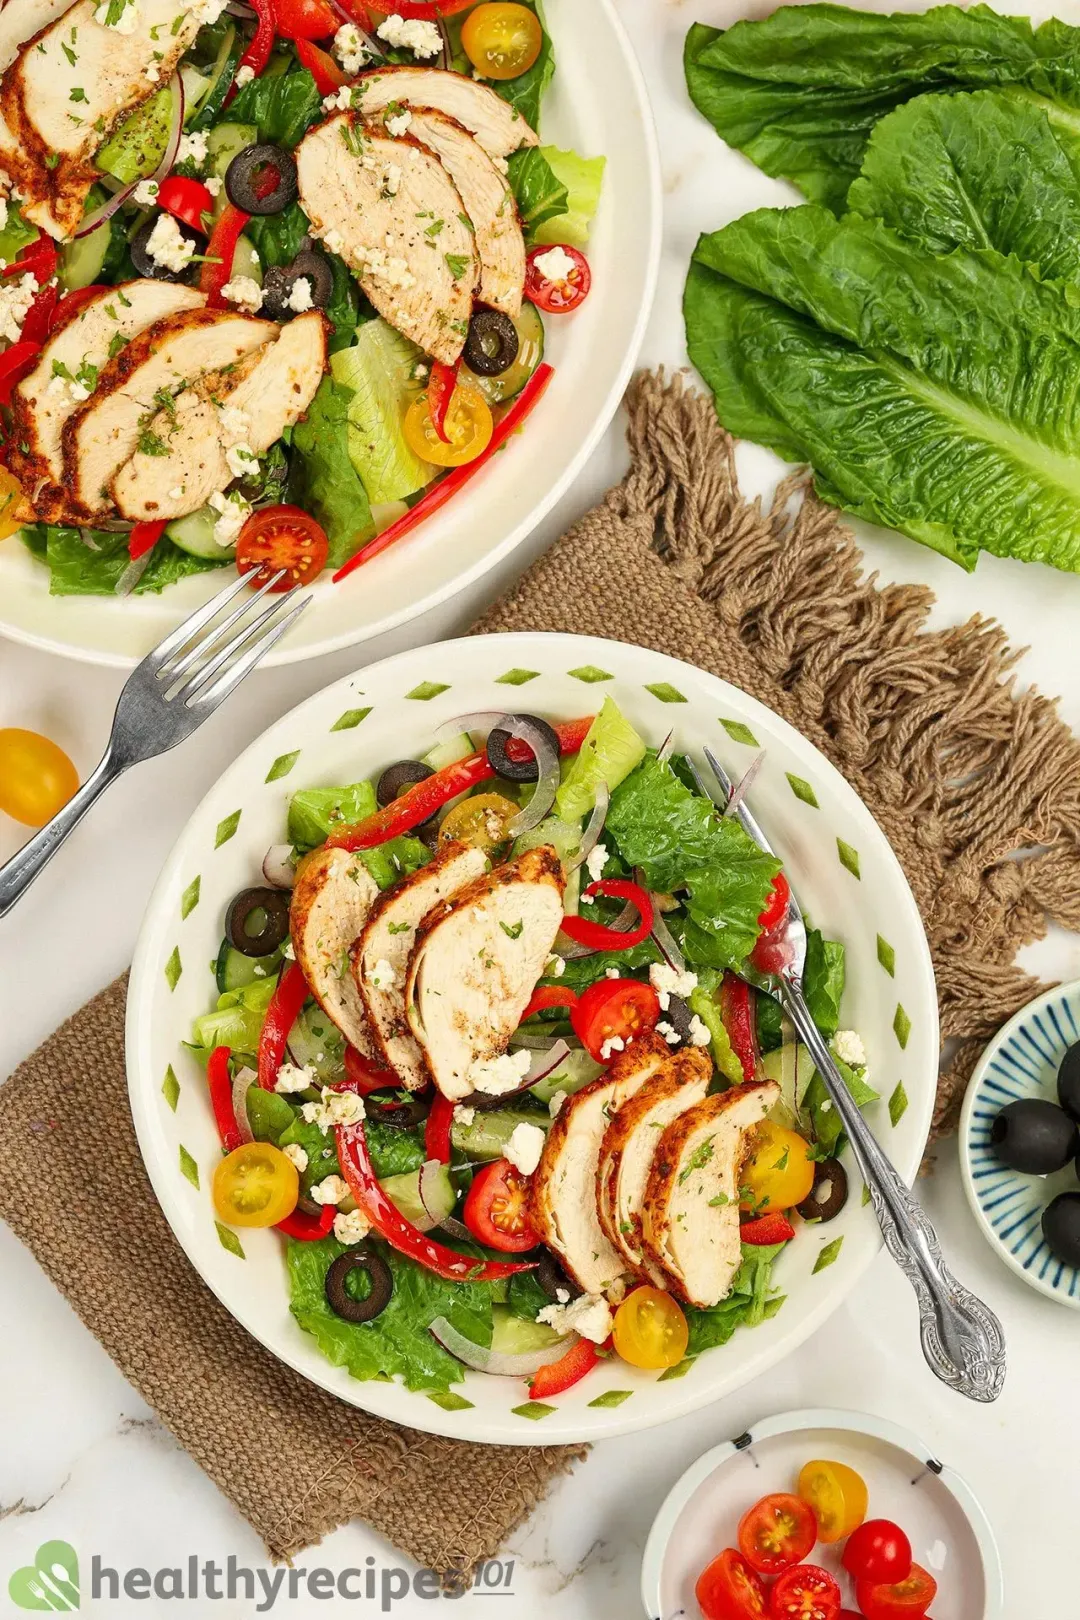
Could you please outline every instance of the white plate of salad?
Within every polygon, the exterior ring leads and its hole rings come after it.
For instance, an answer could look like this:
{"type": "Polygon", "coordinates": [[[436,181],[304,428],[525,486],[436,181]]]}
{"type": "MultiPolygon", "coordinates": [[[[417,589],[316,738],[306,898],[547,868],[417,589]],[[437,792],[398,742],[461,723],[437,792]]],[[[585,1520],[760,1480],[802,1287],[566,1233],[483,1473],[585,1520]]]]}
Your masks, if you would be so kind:
{"type": "Polygon", "coordinates": [[[768,997],[752,991],[738,971],[782,927],[790,884],[812,922],[805,981],[810,1008],[901,1174],[915,1174],[933,1106],[938,1027],[932,970],[919,916],[897,861],[869,813],[824,757],[780,719],[727,683],[656,653],[590,638],[534,634],[469,639],[411,651],[336,683],[278,722],[232,766],[199,807],[169,860],[149,906],[131,977],[127,1041],[132,1108],[144,1158],[163,1211],[200,1274],[240,1321],[279,1357],[343,1399],[405,1424],[483,1441],[542,1443],[589,1439],[648,1426],[704,1405],[756,1376],[802,1341],[852,1289],[881,1240],[821,1082],[768,997]],[[763,754],[749,793],[782,859],[766,857],[702,790],[702,745],[713,748],[736,780],[763,754]]]}
{"type": "Polygon", "coordinates": [[[661,214],[656,142],[640,76],[610,0],[581,9],[570,0],[404,0],[394,12],[359,0],[196,0],[9,0],[0,29],[0,398],[5,442],[0,478],[0,628],[16,638],[97,663],[132,664],[216,588],[223,569],[314,584],[317,604],[274,657],[286,663],[369,638],[443,600],[508,554],[568,486],[608,424],[629,377],[654,291],[661,214]]]}

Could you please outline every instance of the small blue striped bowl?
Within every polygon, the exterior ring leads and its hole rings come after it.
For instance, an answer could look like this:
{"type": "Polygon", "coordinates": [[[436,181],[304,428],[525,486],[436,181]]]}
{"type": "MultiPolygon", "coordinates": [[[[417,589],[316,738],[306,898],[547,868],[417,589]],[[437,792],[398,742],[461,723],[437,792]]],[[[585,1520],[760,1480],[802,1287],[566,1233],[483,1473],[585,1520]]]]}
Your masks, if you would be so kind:
{"type": "Polygon", "coordinates": [[[1028,1005],[1002,1028],[987,1048],[971,1079],[961,1119],[960,1138],[963,1180],[970,1205],[986,1237],[1007,1265],[1037,1290],[1063,1304],[1080,1309],[1080,1270],[1059,1260],[1048,1247],[1041,1230],[1041,1214],[1052,1199],[1062,1191],[1079,1189],[1073,1166],[1051,1176],[1031,1176],[1009,1169],[996,1157],[989,1137],[994,1118],[1007,1103],[1030,1096],[1057,1102],[1057,1071],[1066,1049],[1080,1040],[1080,985],[1079,981],[1051,990],[1028,1005]]]}

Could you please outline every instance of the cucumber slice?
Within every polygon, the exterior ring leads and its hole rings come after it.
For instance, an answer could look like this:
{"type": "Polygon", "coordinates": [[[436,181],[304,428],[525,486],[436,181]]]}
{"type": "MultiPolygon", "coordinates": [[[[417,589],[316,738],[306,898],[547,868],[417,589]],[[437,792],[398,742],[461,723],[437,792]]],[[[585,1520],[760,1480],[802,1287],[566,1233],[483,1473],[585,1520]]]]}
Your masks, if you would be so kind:
{"type": "Polygon", "coordinates": [[[237,239],[232,266],[232,275],[250,277],[261,287],[263,283],[263,270],[259,255],[254,245],[246,235],[242,234],[237,239]]]}
{"type": "Polygon", "coordinates": [[[495,1305],[492,1312],[493,1322],[491,1349],[500,1354],[524,1354],[537,1349],[545,1349],[558,1341],[560,1337],[548,1324],[535,1321],[530,1321],[516,1315],[504,1306],[495,1305]]]}
{"type": "MultiPolygon", "coordinates": [[[[241,151],[258,141],[258,127],[252,124],[225,122],[207,130],[207,172],[211,175],[223,179],[231,161],[241,151]]],[[[216,220],[224,210],[228,199],[223,185],[214,202],[212,217],[216,220]]]]}
{"type": "Polygon", "coordinates": [[[594,806],[598,783],[603,780],[612,792],[644,758],[646,750],[644,741],[610,698],[605,698],[577,756],[572,762],[556,794],[556,809],[562,818],[569,821],[584,818],[594,806]]]}
{"type": "MultiPolygon", "coordinates": [[[[61,248],[59,276],[66,290],[74,290],[93,285],[99,278],[108,253],[112,235],[111,221],[105,221],[87,236],[69,241],[61,248]]],[[[93,212],[107,199],[103,188],[93,186],[88,194],[83,217],[93,212]]]]}
{"type": "Polygon", "coordinates": [[[514,363],[505,371],[493,377],[480,376],[466,366],[462,365],[462,379],[479,390],[490,403],[501,403],[514,397],[522,390],[541,362],[544,354],[545,334],[542,319],[535,305],[525,301],[520,313],[514,320],[519,339],[519,351],[514,363]]]}
{"type": "Polygon", "coordinates": [[[530,849],[550,845],[555,848],[564,866],[580,852],[582,829],[580,824],[565,821],[558,817],[550,816],[530,831],[520,835],[513,845],[513,855],[519,855],[530,849]]]}
{"type": "Polygon", "coordinates": [[[769,1114],[771,1119],[790,1128],[798,1128],[806,1093],[816,1072],[814,1061],[808,1049],[800,1043],[788,1041],[761,1057],[760,1064],[763,1077],[780,1085],[781,1097],[769,1114]]]}
{"type": "Polygon", "coordinates": [[[95,160],[98,168],[125,184],[148,177],[154,173],[166,151],[173,112],[173,91],[169,85],[156,92],[117,127],[110,138],[100,149],[95,160]]]}
{"type": "Polygon", "coordinates": [[[585,1050],[571,1050],[555,1072],[530,1087],[532,1095],[545,1104],[560,1090],[568,1095],[579,1091],[602,1073],[604,1066],[596,1062],[585,1050]]]}
{"type": "Polygon", "coordinates": [[[289,1050],[298,1066],[312,1065],[322,1085],[344,1078],[344,1060],[345,1042],[341,1033],[319,1006],[314,1005],[303,1010],[293,1026],[288,1039],[289,1050]]]}
{"type": "Polygon", "coordinates": [[[437,1173],[429,1173],[426,1204],[420,1197],[419,1188],[420,1170],[382,1179],[380,1185],[402,1215],[414,1225],[428,1222],[434,1216],[437,1224],[452,1212],[456,1199],[448,1167],[440,1165],[437,1173]]]}
{"type": "Polygon", "coordinates": [[[476,750],[468,733],[461,733],[442,743],[438,744],[422,757],[422,761],[436,771],[473,754],[476,750]]]}
{"type": "Polygon", "coordinates": [[[235,950],[225,938],[220,948],[215,967],[215,975],[219,994],[234,991],[277,972],[282,959],[280,949],[264,957],[252,957],[235,950]]]}
{"type": "Polygon", "coordinates": [[[545,1127],[548,1122],[539,1113],[507,1110],[476,1111],[473,1121],[465,1126],[457,1119],[451,1124],[451,1144],[470,1159],[493,1160],[504,1157],[506,1146],[515,1128],[523,1123],[545,1127]]]}
{"type": "Polygon", "coordinates": [[[186,516],[174,520],[167,525],[165,533],[180,549],[195,557],[221,562],[227,561],[235,555],[235,544],[231,546],[221,546],[214,537],[214,527],[218,514],[208,505],[186,516]]]}
{"type": "Polygon", "coordinates": [[[244,48],[234,25],[230,24],[223,36],[216,58],[210,70],[210,80],[202,95],[202,100],[191,126],[199,130],[208,130],[213,120],[221,110],[222,104],[233,81],[244,48]]]}

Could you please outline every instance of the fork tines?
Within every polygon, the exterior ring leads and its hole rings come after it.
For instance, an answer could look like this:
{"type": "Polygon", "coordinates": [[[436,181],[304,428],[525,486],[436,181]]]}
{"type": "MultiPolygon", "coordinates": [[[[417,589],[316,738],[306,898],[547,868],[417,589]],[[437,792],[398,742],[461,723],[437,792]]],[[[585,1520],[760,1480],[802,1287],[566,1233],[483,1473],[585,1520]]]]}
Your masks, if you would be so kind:
{"type": "Polygon", "coordinates": [[[286,574],[280,569],[252,593],[244,575],[230,582],[229,586],[178,626],[144,661],[165,699],[192,707],[215,706],[237,685],[289,629],[312,599],[310,595],[299,597],[299,585],[282,594],[270,595],[286,574]],[[246,586],[248,593],[222,618],[221,614],[246,586]]]}

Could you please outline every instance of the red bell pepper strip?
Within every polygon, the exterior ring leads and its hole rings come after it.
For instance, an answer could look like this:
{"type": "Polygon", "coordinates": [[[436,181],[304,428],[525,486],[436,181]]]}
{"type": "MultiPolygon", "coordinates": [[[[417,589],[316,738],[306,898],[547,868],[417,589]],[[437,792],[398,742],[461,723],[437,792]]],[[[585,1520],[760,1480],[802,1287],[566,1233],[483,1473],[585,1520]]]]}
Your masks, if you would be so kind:
{"type": "Polygon", "coordinates": [[[13,275],[33,274],[39,285],[43,285],[55,276],[58,262],[58,252],[55,242],[45,233],[40,231],[37,240],[21,250],[20,256],[10,264],[0,267],[0,279],[13,275]]]}
{"type": "Polygon", "coordinates": [[[437,436],[444,442],[449,443],[450,439],[445,426],[447,415],[457,383],[460,361],[452,367],[437,361],[432,364],[427,391],[428,411],[437,436]]]}
{"type": "Polygon", "coordinates": [[[638,884],[622,879],[604,879],[587,885],[583,896],[601,894],[630,901],[639,911],[639,923],[632,929],[623,931],[577,916],[565,916],[561,925],[562,932],[576,942],[594,949],[625,949],[638,944],[648,937],[652,930],[654,913],[652,900],[648,892],[638,884]]]}
{"type": "Polygon", "coordinates": [[[755,1079],[759,1059],[756,1028],[756,1013],[753,993],[749,985],[735,974],[728,972],[724,977],[718,998],[721,1016],[733,1050],[742,1065],[744,1083],[755,1079]]]}
{"type": "Polygon", "coordinates": [[[427,1158],[446,1164],[450,1162],[451,1154],[451,1128],[454,1109],[454,1102],[440,1093],[436,1096],[427,1120],[425,1130],[425,1150],[427,1158]]]}
{"type": "Polygon", "coordinates": [[[568,987],[550,986],[542,986],[535,989],[522,1014],[522,1022],[538,1012],[554,1007],[574,1008],[579,1000],[577,993],[568,987]]]}
{"type": "MultiPolygon", "coordinates": [[[[259,76],[267,65],[273,46],[276,34],[276,22],[272,0],[250,0],[257,14],[256,31],[237,65],[237,74],[242,68],[250,67],[255,77],[259,76]]],[[[235,77],[222,103],[223,108],[228,106],[239,90],[235,77]]]]}
{"type": "Polygon", "coordinates": [[[170,175],[160,183],[156,199],[157,205],[201,233],[205,230],[203,216],[212,212],[214,199],[208,187],[200,181],[189,177],[170,175]]]}
{"type": "MultiPolygon", "coordinates": [[[[446,767],[406,791],[384,808],[359,823],[339,828],[326,841],[328,847],[340,847],[350,851],[374,847],[406,832],[427,820],[453,798],[496,774],[484,750],[446,767]]],[[[578,752],[592,723],[592,716],[573,721],[555,725],[563,755],[578,752]]],[[[517,739],[510,739],[506,748],[511,758],[526,760],[531,757],[529,749],[517,739]]]]}
{"type": "Polygon", "coordinates": [[[223,211],[210,237],[206,251],[206,260],[201,267],[199,286],[211,307],[223,307],[221,290],[230,279],[238,238],[251,218],[249,214],[229,203],[223,211]]]}
{"type": "Polygon", "coordinates": [[[595,1367],[600,1358],[599,1347],[590,1340],[582,1338],[559,1360],[539,1369],[532,1379],[529,1390],[530,1399],[544,1400],[551,1396],[560,1394],[578,1382],[595,1367]]]}
{"type": "Polygon", "coordinates": [[[129,554],[133,561],[153,549],[166,527],[167,520],[151,520],[136,523],[129,534],[129,554]]]}
{"type": "Polygon", "coordinates": [[[242,1139],[233,1104],[232,1081],[229,1064],[230,1050],[229,1046],[221,1045],[212,1050],[207,1067],[207,1077],[211,1103],[221,1142],[226,1153],[231,1153],[242,1145],[242,1139]]]}
{"type": "Polygon", "coordinates": [[[317,1241],[327,1236],[332,1229],[335,1216],[337,1212],[333,1205],[324,1205],[318,1218],[297,1210],[287,1216],[275,1226],[275,1230],[297,1241],[317,1241]]]}
{"type": "Polygon", "coordinates": [[[361,1125],[335,1127],[337,1151],[343,1175],[358,1206],[378,1234],[400,1253],[446,1280],[460,1282],[485,1282],[499,1280],[520,1271],[534,1269],[536,1262],[482,1262],[460,1254],[433,1240],[405,1219],[383,1190],[374,1173],[361,1125]]]}
{"type": "Polygon", "coordinates": [[[60,294],[56,283],[50,283],[39,290],[25,317],[20,336],[21,341],[43,344],[50,331],[60,294]]]}
{"type": "Polygon", "coordinates": [[[339,582],[363,564],[370,562],[444,505],[479,471],[520,427],[541,399],[555,373],[552,367],[542,362],[507,413],[496,423],[492,438],[486,450],[473,461],[453,470],[431,487],[421,500],[334,573],[333,582],[339,582]]]}
{"type": "Polygon", "coordinates": [[[740,1227],[740,1238],[743,1243],[754,1246],[770,1246],[788,1241],[795,1236],[794,1226],[783,1212],[777,1211],[743,1222],[740,1227]]]}
{"type": "Polygon", "coordinates": [[[285,1060],[287,1038],[307,998],[308,987],[302,971],[296,962],[290,962],[282,974],[270,1000],[260,1037],[258,1057],[258,1080],[263,1089],[274,1090],[279,1070],[285,1060]]]}
{"type": "Polygon", "coordinates": [[[399,1084],[398,1076],[391,1069],[380,1066],[367,1058],[351,1045],[347,1045],[345,1051],[345,1080],[334,1083],[331,1089],[343,1091],[347,1090],[364,1097],[377,1090],[395,1087],[399,1084]]]}
{"type": "Polygon", "coordinates": [[[293,43],[300,63],[311,73],[320,96],[334,95],[336,90],[348,82],[347,76],[329,53],[309,40],[299,39],[293,43]]]}
{"type": "Polygon", "coordinates": [[[20,339],[0,355],[0,405],[10,404],[12,390],[35,367],[42,346],[35,342],[24,341],[20,339]]]}

